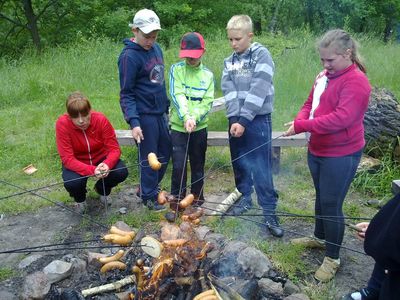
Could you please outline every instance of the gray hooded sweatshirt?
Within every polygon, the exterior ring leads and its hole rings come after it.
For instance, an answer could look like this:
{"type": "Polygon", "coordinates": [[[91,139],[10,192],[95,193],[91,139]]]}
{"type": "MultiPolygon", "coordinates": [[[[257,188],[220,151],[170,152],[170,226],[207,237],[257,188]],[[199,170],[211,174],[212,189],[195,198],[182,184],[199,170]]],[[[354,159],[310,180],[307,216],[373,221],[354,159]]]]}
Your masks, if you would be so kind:
{"type": "Polygon", "coordinates": [[[237,122],[245,127],[258,115],[264,115],[272,113],[273,109],[274,92],[274,88],[272,79],[274,74],[275,66],[270,53],[264,46],[258,43],[253,43],[244,53],[240,54],[234,53],[224,60],[224,68],[221,81],[221,86],[225,99],[227,115],[231,124],[237,122]]]}

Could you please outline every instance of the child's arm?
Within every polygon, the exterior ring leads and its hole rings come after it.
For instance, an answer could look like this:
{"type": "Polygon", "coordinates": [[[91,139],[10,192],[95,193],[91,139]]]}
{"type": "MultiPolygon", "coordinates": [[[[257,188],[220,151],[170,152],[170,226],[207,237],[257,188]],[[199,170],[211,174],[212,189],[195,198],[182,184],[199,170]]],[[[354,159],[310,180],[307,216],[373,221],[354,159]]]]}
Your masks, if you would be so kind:
{"type": "Polygon", "coordinates": [[[209,85],[203,97],[202,101],[199,101],[198,105],[193,106],[190,115],[194,116],[195,118],[196,123],[198,123],[205,118],[211,109],[214,98],[214,77],[213,74],[209,82],[209,85]]]}
{"type": "Polygon", "coordinates": [[[119,71],[120,89],[120,105],[125,119],[128,124],[133,128],[140,126],[139,117],[137,110],[136,103],[135,93],[136,83],[136,75],[138,67],[134,60],[130,56],[126,54],[120,58],[118,62],[119,71]]]}
{"type": "Polygon", "coordinates": [[[185,94],[184,81],[179,75],[176,71],[176,65],[172,65],[170,71],[169,75],[170,89],[170,94],[172,101],[173,106],[177,111],[179,118],[184,122],[189,118],[189,114],[186,96],[185,94]]]}

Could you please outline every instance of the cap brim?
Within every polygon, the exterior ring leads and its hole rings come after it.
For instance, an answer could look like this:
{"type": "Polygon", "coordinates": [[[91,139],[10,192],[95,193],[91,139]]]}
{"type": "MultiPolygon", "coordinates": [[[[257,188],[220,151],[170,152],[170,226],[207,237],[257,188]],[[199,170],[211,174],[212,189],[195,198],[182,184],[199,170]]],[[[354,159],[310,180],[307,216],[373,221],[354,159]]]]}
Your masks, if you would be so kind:
{"type": "Polygon", "coordinates": [[[198,49],[194,50],[180,50],[179,57],[182,58],[199,58],[203,55],[205,50],[203,49],[198,49]]]}
{"type": "Polygon", "coordinates": [[[159,25],[155,24],[151,24],[143,27],[139,27],[139,28],[143,33],[148,34],[153,31],[157,30],[161,30],[161,27],[159,25]]]}

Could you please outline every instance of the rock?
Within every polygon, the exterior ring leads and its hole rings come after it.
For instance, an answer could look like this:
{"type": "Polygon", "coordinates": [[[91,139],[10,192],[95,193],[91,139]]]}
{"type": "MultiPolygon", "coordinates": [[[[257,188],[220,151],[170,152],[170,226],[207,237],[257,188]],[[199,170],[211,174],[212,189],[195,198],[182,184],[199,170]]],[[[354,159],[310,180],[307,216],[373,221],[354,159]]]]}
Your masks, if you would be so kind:
{"type": "Polygon", "coordinates": [[[54,260],[48,265],[43,269],[43,271],[47,276],[50,283],[54,283],[62,280],[70,276],[72,272],[72,264],[64,261],[58,260],[54,260]]]}
{"type": "Polygon", "coordinates": [[[73,258],[72,258],[70,262],[72,265],[72,272],[73,274],[77,274],[81,275],[87,272],[86,271],[87,264],[85,260],[75,257],[73,258]]]}
{"type": "Polygon", "coordinates": [[[253,279],[251,280],[237,280],[235,284],[232,287],[235,291],[239,293],[244,299],[256,299],[258,291],[258,285],[257,280],[253,279]]]}
{"type": "Polygon", "coordinates": [[[18,267],[19,269],[23,269],[27,267],[33,263],[34,262],[38,260],[43,257],[43,255],[37,254],[33,254],[26,257],[19,263],[18,267]]]}
{"type": "Polygon", "coordinates": [[[87,252],[87,261],[88,265],[90,265],[99,266],[100,264],[98,260],[99,258],[107,256],[105,255],[107,254],[92,252],[87,252]]]}
{"type": "Polygon", "coordinates": [[[213,243],[216,247],[216,248],[220,249],[225,246],[226,238],[224,235],[217,233],[209,232],[205,237],[205,241],[213,243]]]}
{"type": "Polygon", "coordinates": [[[128,211],[129,210],[125,207],[122,207],[118,210],[120,214],[126,214],[128,211]]]}
{"type": "Polygon", "coordinates": [[[195,230],[196,233],[198,237],[198,239],[203,240],[205,239],[205,237],[207,234],[212,232],[212,231],[209,227],[205,226],[201,225],[203,226],[196,227],[195,230]]]}
{"type": "Polygon", "coordinates": [[[14,294],[7,291],[1,291],[0,289],[0,299],[5,300],[13,300],[18,298],[18,296],[14,294]]]}
{"type": "Polygon", "coordinates": [[[259,250],[252,247],[248,247],[239,252],[237,259],[238,264],[240,264],[245,272],[253,275],[257,278],[261,278],[267,275],[272,265],[271,264],[270,260],[266,257],[264,253],[259,250]]]}
{"type": "Polygon", "coordinates": [[[229,241],[225,246],[222,252],[223,252],[222,255],[231,255],[229,254],[237,255],[243,250],[249,246],[245,243],[241,241],[233,240],[235,241],[229,241]]]}
{"type": "Polygon", "coordinates": [[[299,293],[297,294],[293,294],[289,296],[284,298],[283,300],[310,300],[310,299],[307,295],[299,293]]]}
{"type": "Polygon", "coordinates": [[[271,279],[267,278],[263,278],[258,281],[258,285],[260,292],[263,296],[267,296],[271,295],[278,296],[283,295],[283,288],[281,283],[272,281],[271,279]]]}
{"type": "Polygon", "coordinates": [[[113,225],[120,229],[124,231],[132,231],[132,228],[124,222],[122,221],[118,221],[113,225]]]}
{"type": "Polygon", "coordinates": [[[376,208],[381,208],[383,205],[382,201],[375,199],[369,199],[366,203],[368,204],[366,205],[376,208]]]}
{"type": "Polygon", "coordinates": [[[289,295],[296,293],[299,293],[301,291],[299,287],[292,282],[292,281],[288,279],[285,284],[284,287],[284,294],[289,295]]]}
{"type": "Polygon", "coordinates": [[[22,290],[21,299],[26,300],[39,299],[43,299],[47,295],[50,290],[51,286],[51,284],[46,274],[43,272],[38,271],[32,274],[29,274],[25,279],[22,290]]]}

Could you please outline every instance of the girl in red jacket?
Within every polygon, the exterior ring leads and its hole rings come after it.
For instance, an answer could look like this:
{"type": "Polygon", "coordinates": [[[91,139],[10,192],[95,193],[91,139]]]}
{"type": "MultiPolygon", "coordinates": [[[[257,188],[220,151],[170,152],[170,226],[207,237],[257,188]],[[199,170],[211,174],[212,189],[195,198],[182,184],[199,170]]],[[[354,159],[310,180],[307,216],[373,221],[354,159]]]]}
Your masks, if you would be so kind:
{"type": "Polygon", "coordinates": [[[86,206],[86,187],[88,176],[95,176],[98,180],[95,185],[96,192],[101,195],[102,200],[105,202],[113,187],[127,179],[128,173],[124,163],[120,159],[121,152],[112,125],[102,113],[91,110],[91,106],[89,101],[81,92],[74,92],[67,98],[66,105],[67,113],[59,117],[56,123],[56,139],[57,149],[62,162],[62,175],[64,182],[64,186],[71,196],[76,201],[78,211],[83,212],[86,206]]]}
{"type": "Polygon", "coordinates": [[[334,277],[340,265],[339,253],[344,233],[344,224],[342,206],[349,187],[353,179],[365,145],[363,120],[368,104],[371,87],[365,74],[366,70],[358,56],[356,43],[347,32],[338,29],[327,32],[318,44],[320,57],[324,70],[317,76],[308,98],[293,122],[285,124],[290,127],[284,135],[288,136],[304,132],[309,133],[308,158],[308,164],[316,191],[315,213],[316,217],[315,222],[314,237],[308,237],[291,240],[293,244],[301,244],[308,247],[319,248],[325,248],[325,257],[322,264],[313,277],[325,283],[334,277]]]}

